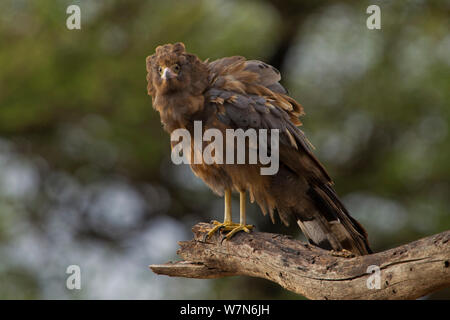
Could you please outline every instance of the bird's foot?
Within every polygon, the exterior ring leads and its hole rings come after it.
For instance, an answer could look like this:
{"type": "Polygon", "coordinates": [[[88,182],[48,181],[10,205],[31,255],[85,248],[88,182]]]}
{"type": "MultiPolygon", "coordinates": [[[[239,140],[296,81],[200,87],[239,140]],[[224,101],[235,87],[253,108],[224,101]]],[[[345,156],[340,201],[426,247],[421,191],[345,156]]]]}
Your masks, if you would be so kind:
{"type": "Polygon", "coordinates": [[[225,222],[211,221],[211,223],[215,225],[209,232],[205,235],[203,240],[205,241],[211,237],[212,235],[218,231],[223,231],[228,232],[226,236],[222,238],[221,242],[222,241],[226,238],[226,239],[230,239],[234,234],[240,231],[244,231],[248,233],[249,233],[254,226],[252,225],[242,225],[238,223],[230,222],[225,222]]]}
{"type": "Polygon", "coordinates": [[[229,231],[226,236],[223,237],[221,241],[222,243],[226,238],[227,240],[231,239],[232,236],[241,231],[243,231],[247,233],[251,233],[250,232],[254,227],[253,225],[249,225],[237,224],[237,226],[236,226],[230,230],[229,231]]]}
{"type": "Polygon", "coordinates": [[[231,222],[221,222],[214,220],[210,222],[215,225],[207,234],[206,233],[203,239],[204,242],[208,239],[215,233],[221,230],[228,231],[229,231],[238,226],[239,226],[239,224],[231,222]]]}
{"type": "Polygon", "coordinates": [[[355,254],[352,252],[346,249],[342,249],[341,251],[331,250],[330,253],[332,256],[348,258],[355,257],[355,254]]]}

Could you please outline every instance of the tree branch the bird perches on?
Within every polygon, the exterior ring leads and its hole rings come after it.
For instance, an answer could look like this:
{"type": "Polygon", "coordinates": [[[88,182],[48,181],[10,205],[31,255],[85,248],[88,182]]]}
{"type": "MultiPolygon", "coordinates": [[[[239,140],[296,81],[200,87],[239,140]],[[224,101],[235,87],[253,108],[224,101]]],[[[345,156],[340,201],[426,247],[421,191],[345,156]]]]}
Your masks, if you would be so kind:
{"type": "Polygon", "coordinates": [[[213,226],[209,224],[199,223],[193,227],[194,240],[178,242],[181,248],[176,252],[184,261],[149,266],[155,273],[168,276],[205,279],[242,275],[263,278],[274,282],[286,289],[311,299],[415,299],[450,285],[450,230],[406,244],[396,248],[365,256],[347,257],[302,242],[283,235],[258,232],[236,234],[232,239],[221,242],[220,234],[215,234],[204,243],[203,237],[213,226]]]}

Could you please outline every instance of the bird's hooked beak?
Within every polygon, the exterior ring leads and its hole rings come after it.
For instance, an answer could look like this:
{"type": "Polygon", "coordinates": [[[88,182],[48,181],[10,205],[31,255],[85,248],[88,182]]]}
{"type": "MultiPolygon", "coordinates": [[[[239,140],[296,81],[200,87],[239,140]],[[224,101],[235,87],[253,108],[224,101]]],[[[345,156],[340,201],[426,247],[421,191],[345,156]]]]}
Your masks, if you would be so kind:
{"type": "Polygon", "coordinates": [[[164,80],[168,80],[176,77],[177,76],[176,74],[172,72],[170,68],[167,67],[163,69],[161,77],[164,80]]]}

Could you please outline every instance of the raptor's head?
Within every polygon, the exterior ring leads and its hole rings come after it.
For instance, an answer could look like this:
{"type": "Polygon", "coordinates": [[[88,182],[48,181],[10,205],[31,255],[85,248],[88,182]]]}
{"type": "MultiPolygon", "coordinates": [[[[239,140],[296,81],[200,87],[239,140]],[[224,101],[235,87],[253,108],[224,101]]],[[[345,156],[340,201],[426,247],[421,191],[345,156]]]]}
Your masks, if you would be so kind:
{"type": "Polygon", "coordinates": [[[198,95],[202,93],[206,87],[208,82],[208,73],[206,65],[196,56],[185,51],[185,47],[183,43],[179,42],[174,44],[167,44],[157,47],[154,54],[147,57],[146,62],[148,87],[147,85],[148,94],[154,98],[159,95],[165,95],[178,92],[185,90],[190,94],[194,95],[198,95]]]}

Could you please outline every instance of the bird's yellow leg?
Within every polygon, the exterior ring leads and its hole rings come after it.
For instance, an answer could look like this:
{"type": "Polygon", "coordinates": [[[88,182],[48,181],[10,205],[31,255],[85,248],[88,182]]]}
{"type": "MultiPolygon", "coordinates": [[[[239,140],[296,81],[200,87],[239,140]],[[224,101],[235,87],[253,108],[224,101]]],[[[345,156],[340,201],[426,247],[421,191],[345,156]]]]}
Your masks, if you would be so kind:
{"type": "Polygon", "coordinates": [[[243,231],[249,233],[254,226],[252,225],[247,225],[246,222],[246,191],[242,191],[241,193],[240,191],[240,224],[231,229],[229,233],[226,235],[226,239],[230,239],[233,235],[240,231],[243,231]]]}
{"type": "Polygon", "coordinates": [[[224,201],[225,205],[223,206],[225,207],[224,211],[224,221],[223,223],[216,221],[212,221],[212,223],[216,226],[208,232],[205,238],[205,240],[209,238],[216,232],[219,230],[229,231],[233,229],[238,226],[240,225],[232,222],[231,197],[231,192],[230,188],[225,190],[224,201]]]}

